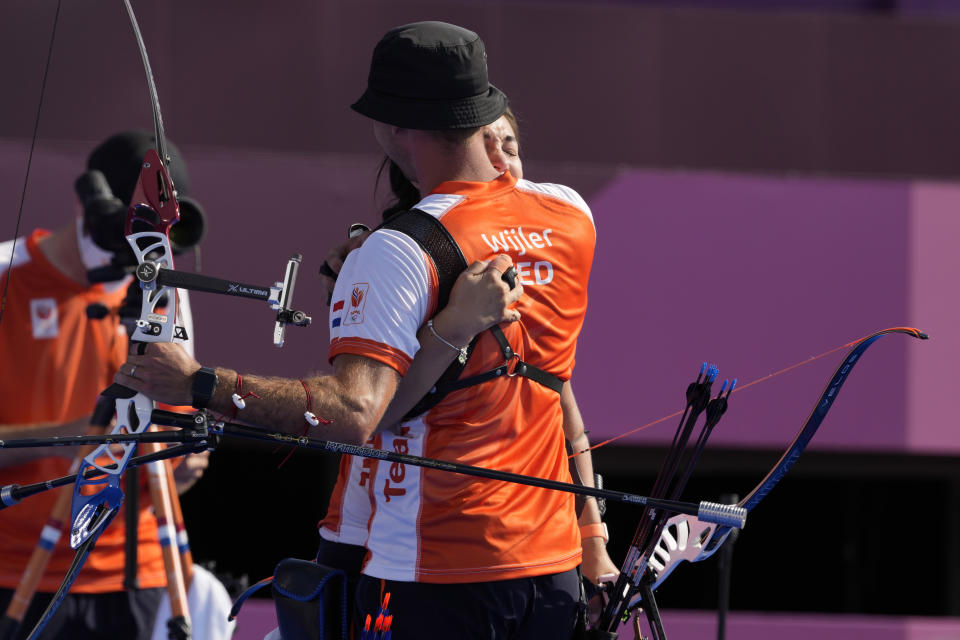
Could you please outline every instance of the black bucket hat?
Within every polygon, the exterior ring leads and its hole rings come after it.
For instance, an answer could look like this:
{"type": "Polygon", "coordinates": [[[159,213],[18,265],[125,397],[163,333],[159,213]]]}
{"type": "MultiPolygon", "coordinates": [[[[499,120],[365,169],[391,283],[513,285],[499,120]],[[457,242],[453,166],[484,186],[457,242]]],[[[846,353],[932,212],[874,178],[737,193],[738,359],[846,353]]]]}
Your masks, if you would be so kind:
{"type": "MultiPolygon", "coordinates": [[[[155,134],[144,130],[129,130],[112,135],[93,150],[88,157],[87,169],[102,172],[112,192],[125,206],[129,205],[138,181],[144,156],[148,149],[157,149],[155,134]]],[[[206,215],[200,203],[188,196],[190,180],[186,165],[177,146],[168,140],[165,149],[171,160],[168,169],[176,190],[181,217],[180,222],[171,229],[171,240],[180,250],[194,246],[201,241],[205,233],[206,215]]]]}
{"type": "MultiPolygon", "coordinates": [[[[130,202],[140,174],[143,159],[148,149],[157,149],[154,133],[142,130],[129,130],[112,135],[95,148],[88,157],[87,169],[100,171],[105,177],[114,195],[126,205],[130,202]]],[[[178,148],[171,142],[167,141],[166,150],[171,160],[168,170],[179,195],[186,196],[189,190],[189,175],[178,148]]]]}
{"type": "Polygon", "coordinates": [[[368,87],[360,99],[350,107],[359,113],[380,122],[409,129],[432,130],[446,130],[478,127],[492,123],[503,114],[507,106],[507,98],[501,91],[489,83],[484,44],[477,34],[461,27],[443,22],[430,21],[409,24],[392,29],[379,41],[374,50],[368,78],[368,87]]]}

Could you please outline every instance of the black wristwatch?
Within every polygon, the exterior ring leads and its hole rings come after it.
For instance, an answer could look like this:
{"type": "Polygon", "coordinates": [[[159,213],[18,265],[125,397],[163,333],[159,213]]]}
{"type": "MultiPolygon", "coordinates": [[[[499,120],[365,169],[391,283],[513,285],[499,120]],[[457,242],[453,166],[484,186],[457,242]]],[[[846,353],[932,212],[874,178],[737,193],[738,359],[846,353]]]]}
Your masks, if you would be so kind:
{"type": "Polygon", "coordinates": [[[213,396],[218,383],[218,377],[214,369],[205,367],[201,367],[193,376],[192,387],[193,407],[199,409],[206,408],[213,396]]]}

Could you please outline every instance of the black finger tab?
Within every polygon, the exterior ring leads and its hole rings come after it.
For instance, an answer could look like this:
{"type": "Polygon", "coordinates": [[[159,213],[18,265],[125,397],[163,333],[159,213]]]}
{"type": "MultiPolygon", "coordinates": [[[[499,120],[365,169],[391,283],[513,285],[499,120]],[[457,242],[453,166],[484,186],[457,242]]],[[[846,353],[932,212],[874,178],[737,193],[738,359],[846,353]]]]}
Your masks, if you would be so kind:
{"type": "Polygon", "coordinates": [[[502,275],[502,280],[509,285],[511,290],[515,288],[517,283],[517,273],[514,267],[510,266],[502,275]]]}

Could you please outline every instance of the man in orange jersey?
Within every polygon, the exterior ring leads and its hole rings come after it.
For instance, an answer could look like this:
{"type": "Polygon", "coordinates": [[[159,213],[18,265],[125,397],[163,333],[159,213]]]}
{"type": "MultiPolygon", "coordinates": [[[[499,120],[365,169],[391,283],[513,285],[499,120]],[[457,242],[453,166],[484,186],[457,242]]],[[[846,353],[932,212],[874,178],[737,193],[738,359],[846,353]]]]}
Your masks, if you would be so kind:
{"type": "MultiPolygon", "coordinates": [[[[570,482],[564,439],[586,448],[580,420],[564,421],[561,398],[568,396],[576,342],[583,321],[596,233],[590,211],[580,196],[567,187],[523,181],[491,167],[481,127],[498,119],[508,105],[505,96],[488,82],[484,46],[476,33],[449,24],[426,21],[391,30],[374,49],[367,91],[352,108],[373,120],[375,139],[424,196],[416,208],[437,218],[460,246],[471,268],[504,253],[513,259],[521,286],[531,293],[499,320],[510,322],[480,336],[459,379],[477,382],[454,389],[427,412],[380,431],[374,440],[379,448],[570,482]]],[[[616,571],[603,546],[607,537],[593,501],[579,522],[571,494],[380,461],[357,474],[356,483],[370,493],[368,553],[357,596],[359,612],[376,615],[382,592],[390,592],[393,638],[570,638],[581,606],[578,567],[586,554],[592,567],[616,571]]],[[[263,398],[247,404],[242,419],[299,434],[304,428],[304,409],[332,421],[311,433],[317,437],[360,444],[373,437],[402,377],[398,400],[410,384],[425,392],[477,333],[475,324],[456,314],[454,301],[437,314],[438,274],[433,262],[409,235],[381,228],[345,260],[332,300],[330,357],[335,374],[295,380],[243,374],[243,389],[263,398]]],[[[174,345],[153,344],[144,356],[131,356],[114,380],[172,404],[191,400],[191,388],[209,388],[211,410],[229,411],[238,373],[226,368],[204,369],[174,345]]],[[[472,273],[504,289],[499,270],[489,267],[472,273]]]]}
{"type": "MultiPolygon", "coordinates": [[[[0,243],[0,278],[10,278],[0,331],[0,387],[5,394],[0,406],[0,439],[83,434],[87,430],[91,412],[100,392],[111,384],[113,375],[126,357],[128,337],[116,311],[123,301],[131,279],[110,265],[125,248],[123,224],[145,150],[155,147],[151,134],[130,131],[110,137],[89,155],[87,171],[77,183],[84,213],[52,232],[38,229],[21,239],[0,243]]],[[[43,638],[149,638],[166,583],[155,517],[151,514],[149,494],[143,491],[139,505],[136,589],[124,590],[124,518],[118,517],[100,538],[73,586],[45,631],[43,638]]],[[[34,547],[55,547],[31,606],[21,624],[18,638],[28,635],[66,573],[74,554],[56,526],[45,526],[58,493],[73,490],[69,487],[36,495],[0,513],[0,614],[5,612],[34,547]]],[[[0,485],[33,483],[67,475],[76,447],[0,450],[0,485]]],[[[202,453],[179,467],[177,477],[183,491],[200,477],[208,459],[202,453]]],[[[189,185],[185,171],[174,149],[176,183],[182,194],[189,185]]]]}

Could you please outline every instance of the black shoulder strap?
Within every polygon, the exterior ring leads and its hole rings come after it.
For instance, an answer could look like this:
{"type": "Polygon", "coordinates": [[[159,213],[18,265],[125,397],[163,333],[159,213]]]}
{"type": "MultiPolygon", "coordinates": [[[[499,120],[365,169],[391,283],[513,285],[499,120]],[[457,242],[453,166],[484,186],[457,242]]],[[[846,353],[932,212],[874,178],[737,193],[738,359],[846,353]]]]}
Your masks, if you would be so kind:
{"type": "MultiPolygon", "coordinates": [[[[433,262],[438,276],[438,311],[448,305],[450,292],[458,276],[467,266],[466,260],[458,244],[449,232],[437,218],[421,210],[415,208],[404,212],[398,213],[382,223],[379,228],[392,229],[402,232],[416,241],[433,262]]],[[[466,363],[462,364],[455,359],[438,380],[437,385],[408,412],[402,419],[406,420],[421,415],[434,406],[447,394],[435,393],[439,384],[457,381],[466,363]]],[[[468,349],[468,354],[472,354],[476,341],[475,337],[468,349]]]]}
{"type": "MultiPolygon", "coordinates": [[[[448,305],[450,293],[458,276],[467,266],[466,260],[458,244],[449,232],[437,218],[421,210],[415,208],[394,215],[378,227],[400,231],[416,241],[433,262],[438,276],[438,311],[448,305]]],[[[490,371],[461,380],[460,376],[466,363],[455,359],[429,392],[402,418],[406,421],[420,415],[437,405],[449,392],[478,384],[505,375],[518,375],[529,378],[559,393],[563,383],[558,377],[517,358],[499,327],[495,325],[490,329],[501,348],[505,359],[504,364],[490,371]]],[[[468,347],[468,361],[476,345],[476,336],[468,347]]]]}
{"type": "Polygon", "coordinates": [[[396,214],[381,224],[378,229],[394,229],[407,235],[417,242],[432,261],[438,274],[439,286],[437,310],[442,309],[448,304],[450,292],[459,274],[467,268],[466,260],[459,246],[449,232],[437,218],[421,210],[415,208],[396,214]]]}

